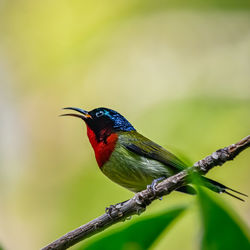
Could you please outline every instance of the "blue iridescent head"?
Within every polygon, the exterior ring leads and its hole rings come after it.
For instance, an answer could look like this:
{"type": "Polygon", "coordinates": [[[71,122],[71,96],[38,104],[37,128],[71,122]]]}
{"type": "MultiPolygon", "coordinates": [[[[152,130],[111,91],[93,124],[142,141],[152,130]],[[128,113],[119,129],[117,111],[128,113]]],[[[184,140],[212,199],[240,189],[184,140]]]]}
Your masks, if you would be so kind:
{"type": "Polygon", "coordinates": [[[90,111],[89,112],[78,108],[74,108],[70,107],[69,108],[65,108],[63,109],[68,109],[76,111],[82,114],[67,114],[63,115],[75,116],[80,118],[84,120],[91,130],[92,130],[97,134],[101,131],[105,129],[111,130],[114,131],[135,131],[135,129],[128,120],[123,117],[122,115],[115,111],[107,108],[102,108],[104,107],[94,109],[90,111]]]}

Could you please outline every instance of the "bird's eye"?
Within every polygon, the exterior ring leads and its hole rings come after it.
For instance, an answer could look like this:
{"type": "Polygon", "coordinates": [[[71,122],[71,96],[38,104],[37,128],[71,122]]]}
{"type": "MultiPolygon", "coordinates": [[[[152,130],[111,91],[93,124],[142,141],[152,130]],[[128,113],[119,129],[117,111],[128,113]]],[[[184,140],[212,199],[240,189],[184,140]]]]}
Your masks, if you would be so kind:
{"type": "Polygon", "coordinates": [[[103,111],[99,111],[96,113],[96,117],[100,117],[105,113],[103,111]]]}

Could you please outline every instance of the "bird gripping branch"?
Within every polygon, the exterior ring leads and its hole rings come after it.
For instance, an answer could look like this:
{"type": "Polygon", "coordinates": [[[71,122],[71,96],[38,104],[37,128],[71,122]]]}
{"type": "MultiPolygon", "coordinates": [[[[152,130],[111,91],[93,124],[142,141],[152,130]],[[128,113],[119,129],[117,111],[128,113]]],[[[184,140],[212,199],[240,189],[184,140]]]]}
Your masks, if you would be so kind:
{"type": "MultiPolygon", "coordinates": [[[[79,113],[71,113],[61,115],[63,116],[72,116],[80,118],[86,123],[87,129],[87,134],[90,142],[94,150],[97,162],[100,169],[109,179],[133,192],[138,192],[143,190],[149,185],[153,190],[158,181],[165,179],[178,173],[187,168],[187,165],[167,150],[137,132],[130,122],[117,112],[107,108],[99,108],[89,111],[89,112],[79,108],[68,107],[64,110],[72,110],[79,113]]],[[[225,193],[233,197],[243,201],[243,199],[233,193],[246,196],[245,194],[230,188],[218,182],[205,177],[201,177],[201,185],[217,193],[225,193]]],[[[176,190],[188,194],[195,194],[196,190],[189,184],[181,187],[176,190]]]]}

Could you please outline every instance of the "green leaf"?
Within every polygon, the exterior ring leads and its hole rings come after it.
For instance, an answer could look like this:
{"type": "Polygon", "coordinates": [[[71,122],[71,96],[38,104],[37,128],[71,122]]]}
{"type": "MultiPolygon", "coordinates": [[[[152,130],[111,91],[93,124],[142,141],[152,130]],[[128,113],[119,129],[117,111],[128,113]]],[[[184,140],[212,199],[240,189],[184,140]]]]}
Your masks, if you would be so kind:
{"type": "Polygon", "coordinates": [[[140,218],[133,220],[128,224],[128,222],[121,228],[116,231],[110,232],[103,237],[99,237],[93,242],[87,245],[82,246],[78,249],[91,250],[99,249],[106,250],[118,250],[122,249],[136,250],[148,249],[165,229],[167,227],[184,211],[186,207],[180,207],[173,209],[164,211],[164,212],[150,217],[140,218]]]}
{"type": "Polygon", "coordinates": [[[204,191],[200,189],[199,196],[199,200],[201,211],[202,218],[204,229],[201,245],[201,250],[233,250],[237,249],[244,250],[250,250],[250,242],[248,237],[245,231],[240,224],[239,219],[235,218],[234,214],[227,206],[226,208],[217,201],[204,191]]]}

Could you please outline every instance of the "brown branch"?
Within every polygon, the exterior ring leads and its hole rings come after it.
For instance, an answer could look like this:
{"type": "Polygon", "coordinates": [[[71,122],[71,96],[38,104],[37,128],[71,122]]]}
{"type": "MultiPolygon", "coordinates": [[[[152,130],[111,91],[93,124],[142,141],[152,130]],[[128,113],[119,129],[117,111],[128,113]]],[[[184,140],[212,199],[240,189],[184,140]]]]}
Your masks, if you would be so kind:
{"type": "Polygon", "coordinates": [[[155,191],[149,188],[138,193],[128,201],[120,203],[112,207],[110,211],[93,220],[66,234],[42,249],[42,250],[57,249],[55,250],[66,249],[74,245],[74,244],[102,231],[118,222],[126,220],[126,218],[132,215],[139,214],[145,211],[147,206],[153,201],[177,189],[190,181],[190,175],[194,173],[198,173],[202,175],[206,174],[211,169],[216,166],[224,164],[227,161],[232,160],[241,152],[245,149],[250,146],[250,135],[240,141],[227,147],[220,149],[203,159],[197,162],[191,167],[184,170],[175,175],[170,177],[156,185],[155,191]]]}

